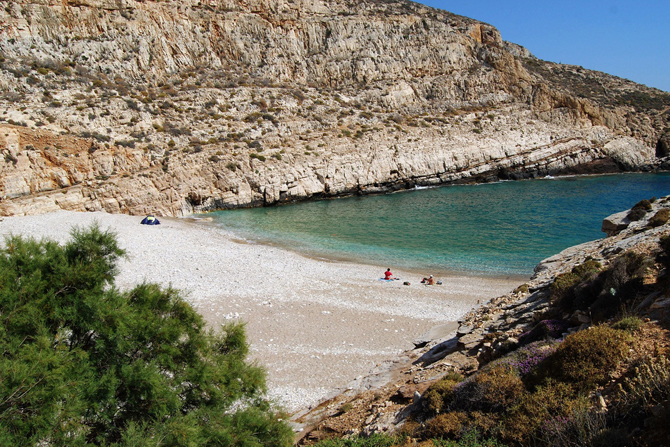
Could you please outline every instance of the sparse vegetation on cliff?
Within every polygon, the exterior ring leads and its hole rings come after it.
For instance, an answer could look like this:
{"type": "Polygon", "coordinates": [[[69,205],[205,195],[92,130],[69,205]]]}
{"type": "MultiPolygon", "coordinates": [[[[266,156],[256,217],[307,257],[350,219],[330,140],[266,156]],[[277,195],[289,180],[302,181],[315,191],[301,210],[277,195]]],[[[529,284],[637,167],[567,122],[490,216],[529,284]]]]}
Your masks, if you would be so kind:
{"type": "Polygon", "coordinates": [[[278,9],[263,0],[256,5],[236,5],[234,11],[194,1],[127,2],[119,9],[94,2],[38,5],[31,0],[9,0],[0,12],[2,46],[0,110],[0,149],[20,161],[0,169],[8,199],[0,204],[0,214],[44,205],[29,199],[40,193],[62,208],[143,214],[147,208],[164,215],[209,211],[217,207],[243,207],[275,204],[321,197],[394,191],[412,185],[424,186],[463,181],[485,181],[577,173],[666,168],[669,94],[598,72],[537,60],[525,51],[512,50],[493,26],[410,2],[362,1],[353,9],[346,1],[330,0],[313,4],[288,3],[278,9]],[[37,152],[27,156],[24,140],[49,144],[64,136],[76,136],[88,141],[71,138],[65,151],[85,155],[77,165],[37,152]],[[63,201],[56,193],[67,176],[70,184],[83,184],[63,201]],[[155,163],[166,151],[174,151],[169,166],[155,163]],[[267,150],[266,164],[246,153],[267,150]],[[203,198],[197,205],[187,199],[194,190],[203,198]],[[139,179],[150,172],[155,176],[151,185],[139,179]],[[94,147],[95,156],[86,157],[83,146],[94,147]],[[19,142],[16,150],[10,133],[18,132],[19,142]],[[369,47],[378,48],[380,56],[371,57],[369,47]],[[108,175],[104,187],[93,180],[108,175]],[[31,33],[17,32],[28,22],[31,33]],[[287,150],[280,157],[267,149],[287,150]],[[231,177],[231,162],[238,172],[231,177]],[[137,194],[150,188],[153,194],[137,194]]]}

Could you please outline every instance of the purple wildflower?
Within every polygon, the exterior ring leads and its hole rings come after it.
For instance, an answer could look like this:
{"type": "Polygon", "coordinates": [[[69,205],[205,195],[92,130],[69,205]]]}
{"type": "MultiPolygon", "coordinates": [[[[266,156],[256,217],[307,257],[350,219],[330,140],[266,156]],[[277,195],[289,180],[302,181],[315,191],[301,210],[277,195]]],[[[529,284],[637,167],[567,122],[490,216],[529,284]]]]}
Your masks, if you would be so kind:
{"type": "Polygon", "coordinates": [[[571,418],[564,416],[556,416],[548,420],[544,421],[542,428],[545,433],[550,437],[553,437],[558,435],[564,431],[566,426],[571,422],[571,418]]]}
{"type": "Polygon", "coordinates": [[[541,341],[532,343],[518,350],[506,358],[503,362],[507,364],[515,370],[521,376],[526,375],[532,371],[534,367],[556,351],[559,342],[551,340],[553,341],[541,341]]]}

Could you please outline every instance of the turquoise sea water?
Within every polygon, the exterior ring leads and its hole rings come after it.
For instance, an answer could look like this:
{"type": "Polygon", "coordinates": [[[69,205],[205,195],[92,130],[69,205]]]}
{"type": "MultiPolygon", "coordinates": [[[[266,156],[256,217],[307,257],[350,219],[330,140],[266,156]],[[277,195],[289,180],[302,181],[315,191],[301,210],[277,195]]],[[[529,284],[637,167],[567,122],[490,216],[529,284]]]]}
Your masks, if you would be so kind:
{"type": "Polygon", "coordinates": [[[386,195],[357,197],[309,202],[276,207],[210,212],[216,224],[247,240],[276,245],[322,257],[366,262],[394,268],[398,267],[429,272],[454,271],[478,275],[530,275],[538,262],[570,246],[605,236],[600,231],[602,220],[609,215],[629,208],[642,199],[670,195],[670,173],[575,177],[444,187],[406,191],[386,195]]]}

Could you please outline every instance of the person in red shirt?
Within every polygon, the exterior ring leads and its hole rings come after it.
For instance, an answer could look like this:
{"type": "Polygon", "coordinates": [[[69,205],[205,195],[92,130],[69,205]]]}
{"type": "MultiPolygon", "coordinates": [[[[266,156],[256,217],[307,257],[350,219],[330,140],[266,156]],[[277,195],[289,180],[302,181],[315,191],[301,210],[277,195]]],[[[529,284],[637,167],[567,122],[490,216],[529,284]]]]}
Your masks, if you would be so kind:
{"type": "Polygon", "coordinates": [[[393,279],[393,275],[389,267],[385,273],[384,272],[385,276],[384,280],[389,280],[393,279]]]}

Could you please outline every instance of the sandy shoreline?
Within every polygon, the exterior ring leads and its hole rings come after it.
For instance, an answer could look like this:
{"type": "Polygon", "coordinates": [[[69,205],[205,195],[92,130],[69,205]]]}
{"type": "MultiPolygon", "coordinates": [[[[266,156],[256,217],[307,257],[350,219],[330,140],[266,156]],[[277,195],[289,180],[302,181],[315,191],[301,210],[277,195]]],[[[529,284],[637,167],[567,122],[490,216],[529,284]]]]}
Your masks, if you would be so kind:
{"type": "Polygon", "coordinates": [[[252,357],[267,369],[270,394],[291,412],[315,404],[338,388],[342,388],[356,377],[366,373],[377,364],[413,347],[412,341],[434,326],[457,319],[477,304],[510,291],[520,283],[519,279],[455,276],[443,277],[444,285],[428,287],[419,284],[420,277],[414,272],[393,270],[396,276],[411,282],[411,286],[402,286],[402,281],[386,282],[378,281],[386,267],[316,259],[270,246],[240,243],[213,226],[182,219],[163,219],[160,226],[139,226],[140,218],[134,216],[60,211],[40,216],[6,217],[0,223],[0,235],[19,234],[38,238],[47,237],[60,242],[67,241],[72,226],[87,226],[97,221],[103,229],[110,229],[117,233],[120,246],[127,251],[128,259],[121,262],[117,286],[123,289],[145,281],[172,286],[185,292],[186,299],[214,326],[237,318],[246,322],[252,357]]]}

